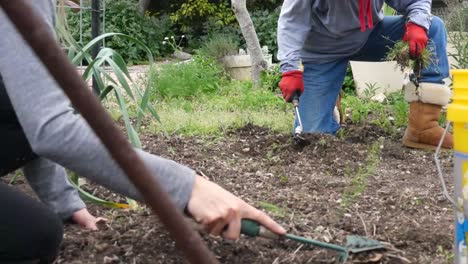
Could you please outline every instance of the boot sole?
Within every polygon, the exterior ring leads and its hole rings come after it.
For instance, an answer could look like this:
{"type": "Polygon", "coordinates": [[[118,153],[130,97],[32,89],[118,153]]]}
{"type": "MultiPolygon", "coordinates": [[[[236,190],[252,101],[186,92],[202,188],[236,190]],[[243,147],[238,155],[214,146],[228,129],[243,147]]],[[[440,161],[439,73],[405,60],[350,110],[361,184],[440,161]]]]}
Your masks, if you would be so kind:
{"type": "MultiPolygon", "coordinates": [[[[426,144],[421,143],[417,143],[410,141],[404,138],[402,144],[410,148],[426,150],[436,150],[437,148],[437,146],[426,144]]],[[[441,148],[445,150],[450,150],[450,148],[446,148],[442,146],[441,148]]]]}

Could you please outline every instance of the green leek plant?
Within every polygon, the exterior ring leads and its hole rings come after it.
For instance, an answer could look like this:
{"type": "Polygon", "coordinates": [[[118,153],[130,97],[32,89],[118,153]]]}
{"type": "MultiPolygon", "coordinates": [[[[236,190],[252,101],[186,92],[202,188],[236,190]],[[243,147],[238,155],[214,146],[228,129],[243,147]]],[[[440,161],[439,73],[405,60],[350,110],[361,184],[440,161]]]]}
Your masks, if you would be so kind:
{"type": "MultiPolygon", "coordinates": [[[[56,30],[58,39],[68,50],[68,55],[73,64],[77,66],[83,63],[87,66],[82,75],[83,79],[87,82],[94,77],[98,86],[100,91],[99,98],[101,101],[108,100],[111,94],[113,93],[118,104],[124,123],[127,134],[132,145],[136,148],[142,147],[138,132],[139,132],[143,119],[149,114],[153,118],[160,121],[159,117],[155,109],[149,102],[149,96],[153,78],[155,73],[153,56],[151,50],[141,41],[131,36],[119,33],[107,33],[99,36],[92,40],[84,46],[73,39],[69,32],[66,20],[66,13],[64,9],[63,0],[61,0],[58,6],[56,30]],[[130,76],[126,63],[122,56],[114,50],[109,48],[102,48],[94,60],[91,55],[92,49],[95,45],[110,37],[118,37],[137,45],[146,52],[149,64],[148,77],[146,81],[146,87],[143,89],[139,87],[130,76]],[[137,110],[136,125],[132,124],[129,113],[129,106],[135,106],[137,110]]],[[[82,198],[100,205],[116,208],[133,208],[137,206],[136,202],[127,198],[127,204],[122,204],[105,201],[89,193],[82,189],[78,175],[72,173],[69,179],[78,190],[82,198]]]]}

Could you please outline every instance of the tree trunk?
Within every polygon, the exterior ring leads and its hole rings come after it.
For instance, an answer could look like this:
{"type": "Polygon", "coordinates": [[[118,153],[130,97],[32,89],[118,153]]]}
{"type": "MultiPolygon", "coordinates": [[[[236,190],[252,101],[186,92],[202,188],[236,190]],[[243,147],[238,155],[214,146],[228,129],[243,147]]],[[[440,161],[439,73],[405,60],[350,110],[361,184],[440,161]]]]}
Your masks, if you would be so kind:
{"type": "Polygon", "coordinates": [[[252,67],[252,78],[253,82],[256,87],[260,84],[260,77],[262,70],[266,69],[267,64],[263,57],[263,55],[257,35],[248,11],[246,5],[246,0],[231,0],[233,10],[235,14],[236,18],[239,23],[243,36],[246,42],[248,51],[250,55],[252,67]]]}

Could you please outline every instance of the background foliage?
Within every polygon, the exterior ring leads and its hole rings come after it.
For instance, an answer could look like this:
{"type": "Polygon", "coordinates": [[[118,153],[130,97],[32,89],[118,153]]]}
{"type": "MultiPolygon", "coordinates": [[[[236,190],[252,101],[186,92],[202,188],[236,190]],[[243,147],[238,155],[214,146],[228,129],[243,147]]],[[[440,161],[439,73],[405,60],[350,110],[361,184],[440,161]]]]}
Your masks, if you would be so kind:
{"type": "MultiPolygon", "coordinates": [[[[142,17],[139,11],[137,0],[106,0],[105,32],[118,32],[132,36],[140,40],[149,47],[156,57],[165,57],[173,51],[162,43],[165,37],[185,35],[185,39],[181,46],[187,51],[192,52],[201,47],[214,36],[225,35],[238,44],[238,48],[246,48],[241,32],[230,5],[230,0],[192,0],[166,1],[154,1],[153,8],[142,17]]],[[[261,46],[267,45],[272,53],[276,55],[276,28],[281,0],[254,0],[248,2],[248,7],[260,41],[261,46]]],[[[115,50],[130,64],[146,63],[146,54],[134,44],[117,38],[106,42],[106,46],[115,50]]],[[[80,41],[80,14],[69,12],[68,17],[68,22],[72,36],[76,41],[80,41]]],[[[89,42],[91,38],[91,12],[83,12],[83,43],[89,42]]],[[[85,0],[85,5],[90,6],[89,0],[85,0]]]]}
{"type": "MultiPolygon", "coordinates": [[[[164,37],[175,35],[168,15],[152,16],[147,15],[142,16],[139,11],[137,3],[131,0],[106,0],[105,25],[105,32],[117,32],[129,35],[141,41],[148,46],[154,55],[158,57],[167,55],[171,51],[170,48],[162,44],[164,37]]],[[[147,54],[139,47],[135,43],[119,38],[114,38],[105,42],[106,46],[115,50],[124,57],[127,63],[132,64],[136,64],[142,62],[147,62],[147,54]]],[[[76,41],[80,41],[80,13],[67,13],[70,32],[76,41]]],[[[83,12],[83,43],[88,43],[91,39],[91,12],[83,12]]],[[[87,2],[86,5],[91,5],[87,2]]]]}

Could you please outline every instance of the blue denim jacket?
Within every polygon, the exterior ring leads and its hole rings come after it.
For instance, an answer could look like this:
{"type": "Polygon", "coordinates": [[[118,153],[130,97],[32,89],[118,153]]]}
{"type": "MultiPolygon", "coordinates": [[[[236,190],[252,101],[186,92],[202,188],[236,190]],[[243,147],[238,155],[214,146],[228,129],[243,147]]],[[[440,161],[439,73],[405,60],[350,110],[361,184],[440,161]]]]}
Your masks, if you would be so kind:
{"type": "Polygon", "coordinates": [[[373,29],[368,22],[371,18],[375,27],[383,18],[382,6],[385,2],[403,15],[407,16],[408,20],[423,27],[428,30],[431,22],[431,0],[284,0],[278,24],[278,43],[279,49],[278,58],[281,62],[281,71],[299,69],[299,62],[325,63],[355,54],[366,42],[373,29]],[[368,30],[361,31],[362,25],[368,30]],[[370,19],[367,14],[371,14],[370,19]],[[364,20],[361,19],[364,14],[364,20]]]}

